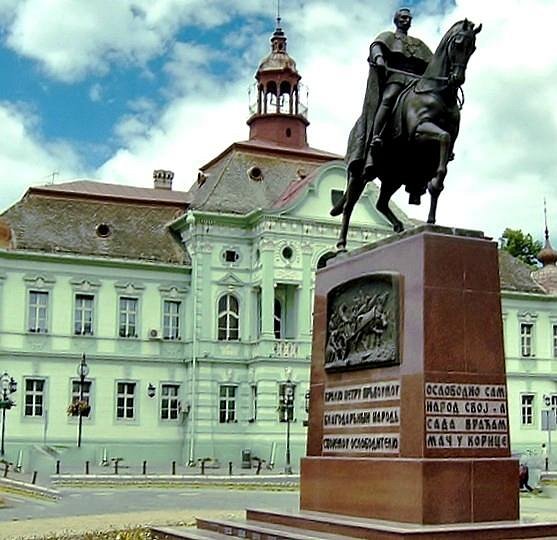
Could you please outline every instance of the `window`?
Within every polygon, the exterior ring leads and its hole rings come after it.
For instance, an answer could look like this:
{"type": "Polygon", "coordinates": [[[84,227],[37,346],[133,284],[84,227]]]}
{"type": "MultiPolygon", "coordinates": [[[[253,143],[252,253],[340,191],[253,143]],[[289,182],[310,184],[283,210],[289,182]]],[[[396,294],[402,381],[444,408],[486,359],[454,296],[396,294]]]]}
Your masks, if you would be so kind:
{"type": "Polygon", "coordinates": [[[255,422],[257,418],[257,385],[253,383],[250,387],[250,394],[251,392],[250,401],[250,417],[249,421],[251,422],[255,422]]]}
{"type": "Polygon", "coordinates": [[[163,306],[163,338],[169,340],[176,340],[180,339],[180,323],[181,301],[175,301],[165,300],[163,306]]]}
{"type": "Polygon", "coordinates": [[[24,414],[28,417],[43,417],[45,386],[45,379],[25,379],[25,407],[24,414]]]}
{"type": "Polygon", "coordinates": [[[292,383],[287,382],[285,383],[279,383],[279,416],[280,422],[287,422],[287,420],[293,421],[294,417],[295,397],[296,385],[292,383]],[[286,400],[289,392],[289,400],[286,400]],[[289,406],[286,404],[289,403],[289,406]]]}
{"type": "Polygon", "coordinates": [[[534,397],[536,396],[533,394],[521,394],[521,422],[522,426],[532,426],[534,422],[533,417],[534,397]]]}
{"type": "Polygon", "coordinates": [[[257,338],[261,338],[262,328],[262,298],[261,289],[257,288],[255,291],[255,335],[257,338]]]}
{"type": "Polygon", "coordinates": [[[520,323],[521,357],[529,357],[533,356],[533,323],[520,323]]]}
{"type": "Polygon", "coordinates": [[[125,297],[121,297],[119,301],[119,336],[128,338],[131,337],[137,337],[137,322],[138,300],[137,298],[125,297]]]}
{"type": "Polygon", "coordinates": [[[93,335],[93,322],[94,300],[94,296],[89,294],[76,294],[75,301],[74,335],[93,335]]]}
{"type": "Polygon", "coordinates": [[[280,339],[283,337],[282,326],[282,306],[280,300],[275,299],[274,304],[274,331],[275,339],[280,339]]]}
{"type": "Polygon", "coordinates": [[[161,420],[177,420],[180,408],[180,402],[178,397],[180,385],[175,384],[163,384],[161,388],[161,420]]]}
{"type": "Polygon", "coordinates": [[[29,309],[28,328],[30,332],[37,333],[48,333],[48,297],[49,293],[44,291],[29,291],[29,309]]]}
{"type": "Polygon", "coordinates": [[[553,325],[552,329],[553,335],[553,357],[556,358],[557,358],[557,325],[553,325]]]}
{"type": "Polygon", "coordinates": [[[219,423],[225,423],[236,422],[236,397],[237,387],[232,385],[221,385],[219,389],[219,423]]]}
{"type": "Polygon", "coordinates": [[[238,252],[237,251],[232,249],[229,249],[224,251],[222,255],[224,262],[229,263],[235,263],[239,260],[240,256],[238,252]]]}
{"type": "Polygon", "coordinates": [[[239,339],[239,307],[237,298],[234,296],[229,294],[221,297],[218,304],[218,340],[230,341],[239,339]]]}
{"type": "Polygon", "coordinates": [[[135,416],[135,393],[136,383],[130,382],[117,382],[117,419],[133,419],[135,416]]]}
{"type": "MultiPolygon", "coordinates": [[[[81,400],[80,381],[78,380],[72,380],[72,404],[81,400]]],[[[83,399],[89,406],[91,403],[91,388],[92,384],[91,381],[83,381],[83,399]]],[[[87,413],[83,412],[82,415],[84,417],[90,417],[90,409],[87,413]]],[[[79,416],[79,412],[77,411],[72,412],[72,416],[79,416]]]]}

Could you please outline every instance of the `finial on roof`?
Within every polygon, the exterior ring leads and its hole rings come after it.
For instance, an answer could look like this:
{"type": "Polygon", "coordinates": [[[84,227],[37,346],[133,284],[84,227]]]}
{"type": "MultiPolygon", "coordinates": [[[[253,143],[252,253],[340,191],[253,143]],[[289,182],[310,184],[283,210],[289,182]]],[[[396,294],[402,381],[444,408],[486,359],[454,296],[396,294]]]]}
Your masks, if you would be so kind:
{"type": "Polygon", "coordinates": [[[544,267],[551,265],[555,265],[557,261],[557,252],[553,248],[550,241],[547,217],[547,209],[546,200],[544,197],[544,215],[545,229],[544,233],[545,239],[545,243],[543,249],[538,253],[537,257],[544,267]]]}
{"type": "Polygon", "coordinates": [[[277,18],[276,16],[277,24],[277,28],[280,28],[281,19],[280,12],[280,0],[277,0],[277,18]]]}

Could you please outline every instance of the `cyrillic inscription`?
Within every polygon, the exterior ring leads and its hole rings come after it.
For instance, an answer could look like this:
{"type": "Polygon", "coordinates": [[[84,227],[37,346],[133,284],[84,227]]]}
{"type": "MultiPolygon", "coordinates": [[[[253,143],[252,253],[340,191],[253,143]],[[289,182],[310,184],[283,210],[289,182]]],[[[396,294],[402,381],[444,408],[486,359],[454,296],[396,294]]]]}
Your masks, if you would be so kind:
{"type": "Polygon", "coordinates": [[[480,401],[436,400],[426,399],[426,414],[439,414],[462,415],[483,415],[506,416],[507,412],[506,401],[480,401]]]}
{"type": "Polygon", "coordinates": [[[400,411],[399,407],[383,407],[385,408],[364,409],[333,411],[327,411],[324,415],[324,428],[336,428],[370,426],[398,426],[400,422],[400,411]]]}
{"type": "Polygon", "coordinates": [[[451,449],[466,448],[480,449],[495,448],[508,448],[508,439],[507,435],[493,434],[488,435],[484,434],[477,434],[456,433],[452,434],[427,434],[426,438],[427,448],[447,448],[451,449]]]}
{"type": "Polygon", "coordinates": [[[426,447],[432,449],[485,449],[508,448],[508,429],[506,391],[505,385],[443,383],[426,383],[425,387],[426,439],[426,447]]]}
{"type": "Polygon", "coordinates": [[[323,437],[323,453],[358,453],[373,454],[378,453],[382,454],[389,453],[398,454],[399,450],[399,433],[370,433],[366,434],[342,435],[327,434],[323,437]]]}
{"type": "Polygon", "coordinates": [[[487,432],[501,432],[506,433],[508,429],[507,421],[506,417],[465,417],[435,416],[430,416],[426,418],[426,428],[428,432],[451,432],[456,431],[487,432]]]}
{"type": "Polygon", "coordinates": [[[465,384],[441,383],[426,383],[425,392],[427,398],[446,398],[469,399],[506,399],[506,389],[504,385],[487,385],[465,384]]]}
{"type": "Polygon", "coordinates": [[[328,388],[325,390],[324,401],[325,407],[331,405],[349,403],[351,404],[390,400],[400,400],[400,381],[388,381],[341,387],[328,388]]]}

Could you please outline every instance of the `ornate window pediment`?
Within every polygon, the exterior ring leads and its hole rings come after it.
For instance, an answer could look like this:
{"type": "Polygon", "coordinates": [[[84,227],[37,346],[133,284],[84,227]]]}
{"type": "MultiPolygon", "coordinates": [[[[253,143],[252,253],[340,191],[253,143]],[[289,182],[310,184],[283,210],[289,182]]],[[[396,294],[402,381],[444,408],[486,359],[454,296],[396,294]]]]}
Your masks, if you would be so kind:
{"type": "Polygon", "coordinates": [[[186,286],[182,283],[172,283],[164,283],[159,286],[159,290],[163,296],[170,298],[180,298],[186,295],[189,290],[189,286],[186,286]]]}
{"type": "Polygon", "coordinates": [[[77,277],[70,280],[70,283],[74,289],[78,290],[82,292],[91,292],[91,293],[95,292],[99,289],[101,285],[100,281],[94,278],[84,277],[77,277]]]}
{"type": "Polygon", "coordinates": [[[138,282],[126,281],[120,281],[115,283],[115,288],[118,290],[119,294],[135,295],[139,295],[143,292],[145,288],[144,284],[138,282]]]}
{"type": "Polygon", "coordinates": [[[49,274],[45,274],[28,274],[24,275],[23,279],[27,283],[28,287],[41,288],[49,288],[53,286],[56,281],[55,277],[49,274]]]}
{"type": "Polygon", "coordinates": [[[241,287],[246,286],[246,283],[242,281],[242,280],[232,273],[228,273],[216,283],[219,285],[229,287],[241,287]]]}

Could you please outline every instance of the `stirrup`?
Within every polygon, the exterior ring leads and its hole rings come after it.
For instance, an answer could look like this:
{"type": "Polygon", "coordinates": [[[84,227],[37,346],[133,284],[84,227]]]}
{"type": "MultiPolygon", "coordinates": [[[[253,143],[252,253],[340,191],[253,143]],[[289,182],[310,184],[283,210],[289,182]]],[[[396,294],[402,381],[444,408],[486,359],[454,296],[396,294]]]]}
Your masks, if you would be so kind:
{"type": "Polygon", "coordinates": [[[379,135],[375,135],[372,137],[371,146],[374,148],[381,148],[383,145],[383,140],[381,136],[379,135]]]}

